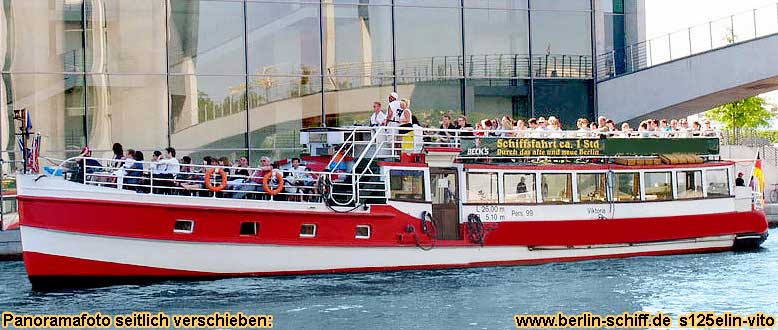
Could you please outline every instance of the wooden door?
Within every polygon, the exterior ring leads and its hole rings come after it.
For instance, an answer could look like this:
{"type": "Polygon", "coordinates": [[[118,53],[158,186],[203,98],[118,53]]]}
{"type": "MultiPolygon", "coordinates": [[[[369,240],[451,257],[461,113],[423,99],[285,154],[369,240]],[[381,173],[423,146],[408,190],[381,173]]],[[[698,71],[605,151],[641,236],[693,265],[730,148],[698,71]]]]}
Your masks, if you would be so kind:
{"type": "Polygon", "coordinates": [[[458,174],[456,169],[442,168],[430,168],[431,179],[432,203],[432,215],[437,228],[437,239],[446,240],[457,240],[461,239],[459,224],[459,204],[458,181],[458,174]]]}

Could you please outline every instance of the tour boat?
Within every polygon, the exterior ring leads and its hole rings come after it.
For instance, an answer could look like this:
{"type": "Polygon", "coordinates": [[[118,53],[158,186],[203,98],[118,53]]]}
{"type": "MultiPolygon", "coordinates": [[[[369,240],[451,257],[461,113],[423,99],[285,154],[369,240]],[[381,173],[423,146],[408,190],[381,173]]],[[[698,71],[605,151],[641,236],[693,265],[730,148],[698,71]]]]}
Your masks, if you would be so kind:
{"type": "Polygon", "coordinates": [[[767,222],[757,194],[734,183],[735,163],[720,159],[718,137],[674,136],[630,137],[595,135],[585,132],[531,132],[502,137],[479,132],[452,130],[355,127],[310,129],[300,132],[304,153],[300,158],[305,170],[288,160],[274,161],[274,169],[252,168],[242,177],[235,168],[230,176],[217,166],[185,165],[174,179],[158,176],[151,170],[159,164],[146,162],[143,169],[118,178],[108,159],[96,159],[104,168],[76,158],[63,163],[64,168],[79,163],[62,176],[30,174],[18,175],[18,196],[24,261],[29,278],[35,288],[65,287],[167,279],[196,279],[225,277],[387,271],[533,264],[594,259],[696,253],[756,248],[767,238],[767,222]],[[126,180],[137,175],[135,183],[126,180]]]}

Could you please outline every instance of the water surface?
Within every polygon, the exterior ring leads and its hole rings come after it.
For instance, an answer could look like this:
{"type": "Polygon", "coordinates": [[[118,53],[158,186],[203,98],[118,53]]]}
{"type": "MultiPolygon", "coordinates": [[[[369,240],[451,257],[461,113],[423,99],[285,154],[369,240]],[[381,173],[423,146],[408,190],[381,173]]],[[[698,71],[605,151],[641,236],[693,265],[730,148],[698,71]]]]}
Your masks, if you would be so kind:
{"type": "Polygon", "coordinates": [[[235,279],[195,282],[167,282],[145,285],[128,285],[47,293],[31,291],[22,262],[0,262],[0,308],[19,313],[77,313],[84,311],[118,314],[134,311],[162,311],[169,314],[232,312],[274,315],[275,329],[513,329],[512,316],[518,313],[578,313],[586,311],[602,314],[642,311],[662,311],[675,315],[692,311],[748,313],[760,311],[778,314],[778,230],[773,229],[763,249],[753,252],[735,252],[657,257],[644,257],[524,266],[445,270],[235,279]]]}

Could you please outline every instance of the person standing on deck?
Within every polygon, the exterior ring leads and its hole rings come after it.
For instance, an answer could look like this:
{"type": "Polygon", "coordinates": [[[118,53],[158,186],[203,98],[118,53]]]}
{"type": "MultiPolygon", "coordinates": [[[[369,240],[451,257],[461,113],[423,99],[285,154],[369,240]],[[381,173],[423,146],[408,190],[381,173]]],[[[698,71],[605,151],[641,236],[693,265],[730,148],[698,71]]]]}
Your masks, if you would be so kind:
{"type": "Polygon", "coordinates": [[[399,95],[395,92],[391,92],[388,98],[389,104],[388,102],[387,111],[385,125],[388,126],[399,126],[395,120],[395,117],[400,117],[400,114],[396,114],[401,108],[400,104],[399,95]]]}
{"type": "Polygon", "coordinates": [[[368,126],[374,127],[383,126],[386,124],[387,116],[382,110],[381,107],[381,103],[377,101],[373,103],[373,108],[374,112],[371,114],[370,121],[370,125],[368,126]]]}

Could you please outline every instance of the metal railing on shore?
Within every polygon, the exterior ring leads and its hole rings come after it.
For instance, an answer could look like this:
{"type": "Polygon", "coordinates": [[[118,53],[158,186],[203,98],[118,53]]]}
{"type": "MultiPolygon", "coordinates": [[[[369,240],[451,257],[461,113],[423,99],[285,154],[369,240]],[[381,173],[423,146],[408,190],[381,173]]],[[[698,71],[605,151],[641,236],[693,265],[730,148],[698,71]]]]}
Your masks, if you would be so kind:
{"type": "Polygon", "coordinates": [[[778,33],[778,2],[693,26],[633,44],[598,55],[596,60],[597,76],[598,81],[610,79],[668,62],[739,43],[778,33]]]}

